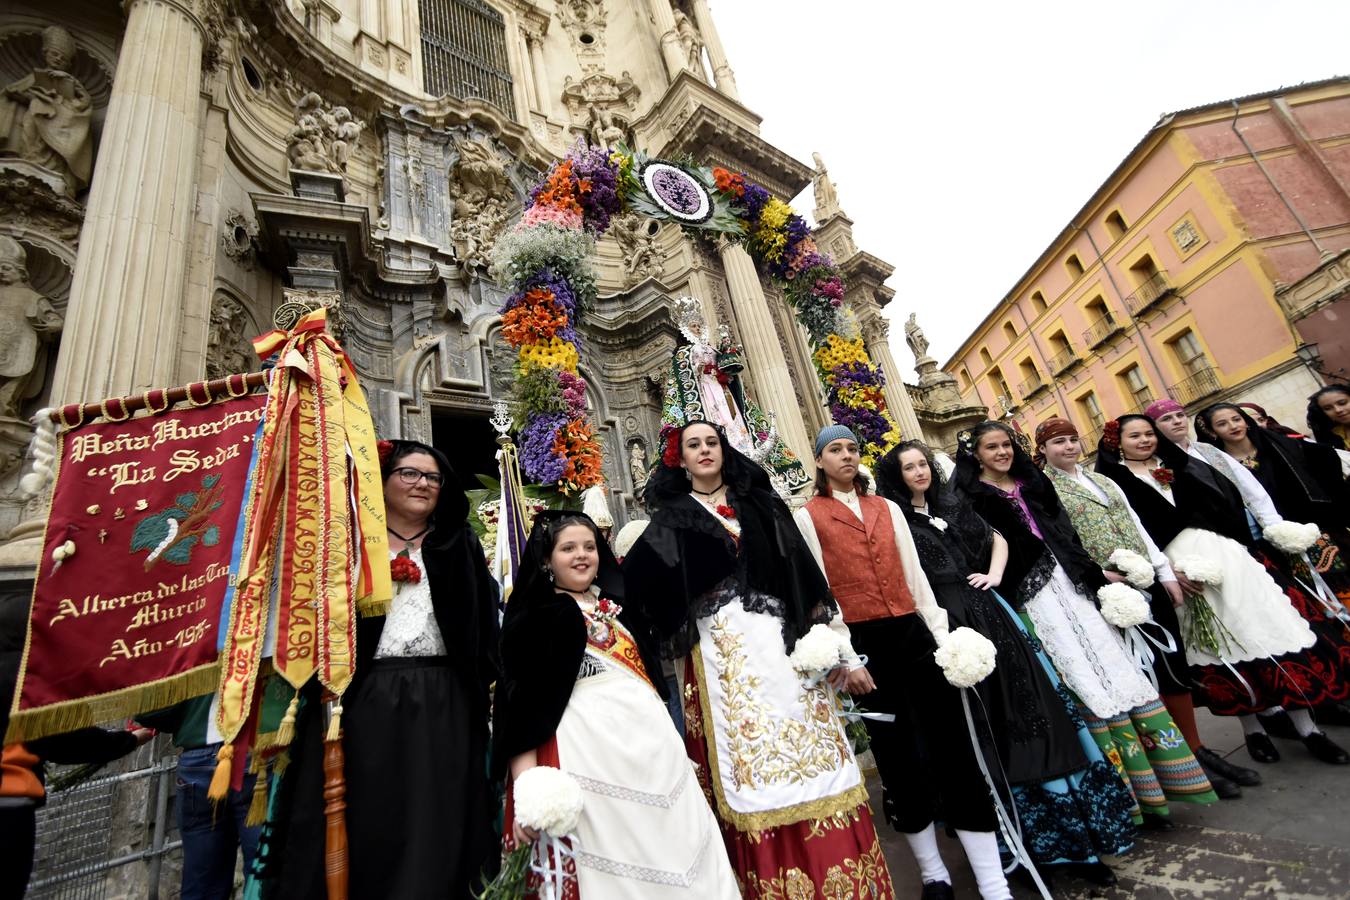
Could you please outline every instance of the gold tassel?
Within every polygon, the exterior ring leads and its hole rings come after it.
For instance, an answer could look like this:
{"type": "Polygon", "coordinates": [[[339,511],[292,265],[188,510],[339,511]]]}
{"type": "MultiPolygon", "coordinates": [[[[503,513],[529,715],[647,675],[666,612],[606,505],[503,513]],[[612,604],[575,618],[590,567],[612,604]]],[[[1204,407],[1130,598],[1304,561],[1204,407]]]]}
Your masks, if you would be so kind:
{"type": "Polygon", "coordinates": [[[287,746],[293,741],[300,692],[296,691],[281,721],[277,731],[274,746],[287,746]]]}
{"type": "Polygon", "coordinates": [[[245,821],[246,827],[253,827],[261,825],[265,822],[267,813],[268,785],[268,777],[265,767],[257,776],[250,804],[245,821]]]}
{"type": "Polygon", "coordinates": [[[330,719],[326,736],[326,742],[336,742],[340,738],[342,707],[339,702],[333,705],[330,719]]]}
{"type": "Polygon", "coordinates": [[[290,757],[288,751],[283,750],[273,758],[271,770],[274,777],[281,777],[286,770],[290,762],[290,757]]]}
{"type": "Polygon", "coordinates": [[[217,755],[217,765],[214,771],[207,793],[208,798],[217,804],[227,798],[229,792],[231,779],[231,763],[234,753],[234,749],[232,743],[224,743],[217,755]]]}

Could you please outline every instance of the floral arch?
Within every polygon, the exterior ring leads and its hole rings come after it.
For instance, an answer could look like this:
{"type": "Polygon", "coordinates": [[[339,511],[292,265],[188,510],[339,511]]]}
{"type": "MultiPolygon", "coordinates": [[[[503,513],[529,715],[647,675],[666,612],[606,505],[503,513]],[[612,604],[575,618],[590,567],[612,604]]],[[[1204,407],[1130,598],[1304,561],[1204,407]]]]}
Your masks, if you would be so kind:
{"type": "Polygon", "coordinates": [[[776,285],[809,335],[816,372],[826,392],[831,418],[857,433],[865,462],[870,463],[900,440],[898,429],[884,402],[884,374],[869,358],[854,315],[844,302],[844,280],[834,261],[817,249],[809,226],[792,208],[740,173],[651,158],[623,147],[614,151],[580,145],[558,162],[532,191],[522,220],[496,242],[492,274],[512,291],[502,309],[502,337],[519,353],[514,388],[514,423],[522,468],[526,478],[570,494],[603,482],[601,450],[586,410],[586,384],[578,373],[577,326],[597,297],[591,261],[597,241],[614,217],[626,211],[678,224],[689,234],[713,232],[740,243],[776,285]]]}

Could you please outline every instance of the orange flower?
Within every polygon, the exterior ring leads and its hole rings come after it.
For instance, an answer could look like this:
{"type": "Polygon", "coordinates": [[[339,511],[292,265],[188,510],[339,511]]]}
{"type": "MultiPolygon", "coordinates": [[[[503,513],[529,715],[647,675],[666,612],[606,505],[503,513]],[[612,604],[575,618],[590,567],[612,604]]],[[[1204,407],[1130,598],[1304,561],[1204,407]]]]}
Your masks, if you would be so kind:
{"type": "Polygon", "coordinates": [[[582,490],[603,482],[602,467],[603,457],[599,445],[594,438],[590,424],[581,419],[573,419],[557,432],[552,451],[566,460],[560,482],[565,494],[575,490],[582,490]]]}
{"type": "Polygon", "coordinates": [[[546,205],[580,214],[583,210],[576,196],[571,175],[572,162],[564,159],[550,173],[534,202],[541,205],[546,205]]]}
{"type": "Polygon", "coordinates": [[[733,173],[724,168],[714,167],[713,172],[716,189],[721,192],[733,194],[737,197],[744,197],[745,188],[743,176],[738,173],[733,173]]]}
{"type": "Polygon", "coordinates": [[[528,291],[522,301],[505,313],[502,318],[502,333],[509,346],[516,348],[525,343],[547,342],[568,325],[567,316],[552,291],[545,288],[535,288],[528,291]]]}

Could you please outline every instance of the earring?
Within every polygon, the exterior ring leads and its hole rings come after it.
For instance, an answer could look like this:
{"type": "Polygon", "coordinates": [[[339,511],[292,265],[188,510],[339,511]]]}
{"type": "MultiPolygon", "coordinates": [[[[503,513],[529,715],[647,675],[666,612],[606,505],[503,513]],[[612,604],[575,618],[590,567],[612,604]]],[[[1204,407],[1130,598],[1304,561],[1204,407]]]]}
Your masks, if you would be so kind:
{"type": "Polygon", "coordinates": [[[555,578],[553,570],[550,568],[546,568],[547,577],[551,584],[554,582],[555,578]]]}
{"type": "Polygon", "coordinates": [[[682,466],[683,473],[688,481],[692,482],[692,476],[690,472],[687,467],[682,466]]]}

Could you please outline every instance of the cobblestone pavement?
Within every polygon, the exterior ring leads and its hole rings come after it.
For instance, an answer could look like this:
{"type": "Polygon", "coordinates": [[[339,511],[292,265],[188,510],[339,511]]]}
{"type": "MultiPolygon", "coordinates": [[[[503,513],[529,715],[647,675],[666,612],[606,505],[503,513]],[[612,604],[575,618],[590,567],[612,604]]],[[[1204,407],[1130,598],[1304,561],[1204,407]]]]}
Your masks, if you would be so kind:
{"type": "MultiPolygon", "coordinates": [[[[1207,745],[1229,756],[1234,763],[1258,769],[1265,781],[1260,787],[1244,789],[1244,798],[1206,807],[1174,803],[1172,818],[1177,827],[1170,833],[1142,832],[1132,852],[1109,861],[1120,879],[1117,886],[1106,890],[1063,876],[1056,879],[1053,892],[1056,898],[1140,898],[1146,900],[1224,900],[1228,898],[1267,897],[1295,900],[1350,897],[1350,773],[1350,766],[1332,767],[1312,759],[1297,741],[1275,740],[1284,758],[1273,766],[1253,764],[1245,749],[1239,722],[1198,713],[1199,725],[1207,745]]],[[[916,866],[903,837],[879,822],[882,842],[899,898],[917,898],[921,891],[916,866]]],[[[979,897],[958,841],[939,835],[943,855],[953,878],[958,899],[979,897]]],[[[1350,728],[1329,727],[1326,732],[1339,743],[1350,748],[1350,728]]],[[[1038,896],[1029,886],[1014,882],[1014,894],[1020,900],[1038,896]]],[[[875,808],[880,806],[880,785],[874,776],[868,781],[875,808]]]]}

